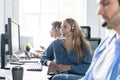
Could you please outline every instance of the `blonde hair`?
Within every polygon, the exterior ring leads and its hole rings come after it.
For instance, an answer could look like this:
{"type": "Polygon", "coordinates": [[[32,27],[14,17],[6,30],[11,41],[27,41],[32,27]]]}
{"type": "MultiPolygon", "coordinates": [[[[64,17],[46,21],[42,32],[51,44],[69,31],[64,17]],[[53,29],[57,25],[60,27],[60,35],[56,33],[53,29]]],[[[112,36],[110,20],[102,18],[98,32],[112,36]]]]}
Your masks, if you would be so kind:
{"type": "Polygon", "coordinates": [[[74,47],[74,49],[77,55],[78,59],[79,62],[84,56],[85,56],[82,51],[82,47],[83,49],[82,45],[86,45],[84,46],[87,47],[89,52],[91,52],[91,48],[89,43],[88,42],[88,41],[85,37],[82,31],[81,30],[80,26],[78,24],[75,20],[71,18],[67,18],[66,21],[71,25],[71,29],[74,25],[73,37],[74,47]]]}

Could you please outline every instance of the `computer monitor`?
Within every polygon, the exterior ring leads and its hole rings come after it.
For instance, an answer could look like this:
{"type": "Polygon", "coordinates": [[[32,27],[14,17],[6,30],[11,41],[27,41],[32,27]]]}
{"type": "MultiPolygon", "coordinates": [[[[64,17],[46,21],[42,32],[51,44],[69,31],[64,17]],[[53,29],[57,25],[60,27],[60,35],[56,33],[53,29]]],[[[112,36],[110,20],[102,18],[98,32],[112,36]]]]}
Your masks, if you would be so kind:
{"type": "Polygon", "coordinates": [[[92,54],[94,54],[95,49],[96,49],[101,41],[101,38],[91,38],[89,39],[88,39],[90,43],[90,45],[92,49],[92,54]]]}
{"type": "Polygon", "coordinates": [[[20,27],[19,23],[15,20],[10,18],[8,18],[8,28],[7,26],[8,30],[8,34],[9,32],[8,37],[8,43],[9,49],[9,53],[11,56],[13,52],[16,52],[20,50],[20,27]]]}
{"type": "Polygon", "coordinates": [[[90,26],[80,26],[82,31],[85,35],[86,38],[89,39],[91,38],[91,30],[90,26]]]}
{"type": "Polygon", "coordinates": [[[1,61],[2,65],[1,63],[1,68],[4,68],[6,64],[6,55],[7,55],[11,56],[9,57],[10,59],[13,55],[13,52],[19,51],[20,49],[20,26],[18,22],[10,18],[8,18],[8,24],[5,25],[5,33],[2,33],[1,36],[1,61]],[[7,46],[7,51],[6,49],[7,46]]]}

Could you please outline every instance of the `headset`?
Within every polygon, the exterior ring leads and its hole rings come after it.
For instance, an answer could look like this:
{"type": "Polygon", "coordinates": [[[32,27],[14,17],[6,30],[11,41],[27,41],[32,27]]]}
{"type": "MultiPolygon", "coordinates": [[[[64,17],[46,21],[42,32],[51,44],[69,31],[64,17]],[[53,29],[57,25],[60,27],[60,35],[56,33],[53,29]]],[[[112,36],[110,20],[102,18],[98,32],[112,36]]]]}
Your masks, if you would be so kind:
{"type": "Polygon", "coordinates": [[[61,27],[61,22],[55,22],[54,25],[55,30],[58,31],[61,27]]]}
{"type": "Polygon", "coordinates": [[[71,32],[74,32],[75,28],[74,22],[73,25],[71,27],[71,32]]]}
{"type": "Polygon", "coordinates": [[[59,26],[58,23],[56,27],[55,25],[55,30],[58,31],[59,30],[59,26]]]}

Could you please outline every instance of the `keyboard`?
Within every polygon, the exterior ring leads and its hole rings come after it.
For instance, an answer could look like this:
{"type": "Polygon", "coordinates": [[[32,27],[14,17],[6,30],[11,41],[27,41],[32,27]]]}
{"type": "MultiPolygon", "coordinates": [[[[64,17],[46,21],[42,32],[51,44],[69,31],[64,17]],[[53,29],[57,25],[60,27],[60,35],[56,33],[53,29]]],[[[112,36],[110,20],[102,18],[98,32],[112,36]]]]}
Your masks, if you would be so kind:
{"type": "Polygon", "coordinates": [[[39,59],[21,59],[20,58],[19,63],[38,63],[39,61],[39,59]]]}
{"type": "Polygon", "coordinates": [[[28,64],[27,71],[42,71],[42,64],[40,63],[30,63],[32,64],[28,64]]]}
{"type": "Polygon", "coordinates": [[[0,75],[0,80],[5,80],[5,77],[1,77],[0,75]]]}

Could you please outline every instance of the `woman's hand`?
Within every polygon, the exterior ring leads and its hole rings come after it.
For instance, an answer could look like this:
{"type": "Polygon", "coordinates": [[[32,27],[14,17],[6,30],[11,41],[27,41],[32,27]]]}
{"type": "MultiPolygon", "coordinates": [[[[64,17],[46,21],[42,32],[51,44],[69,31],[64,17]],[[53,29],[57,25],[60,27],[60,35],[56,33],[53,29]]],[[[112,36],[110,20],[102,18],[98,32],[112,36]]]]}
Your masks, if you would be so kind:
{"type": "Polygon", "coordinates": [[[59,72],[63,72],[66,71],[71,70],[71,65],[65,65],[59,64],[59,65],[55,63],[57,62],[51,61],[47,61],[47,63],[48,67],[59,72]]]}
{"type": "Polygon", "coordinates": [[[48,68],[49,67],[54,68],[58,67],[57,66],[56,62],[52,61],[47,61],[48,68]]]}
{"type": "Polygon", "coordinates": [[[57,65],[54,61],[47,61],[48,69],[48,74],[52,75],[57,74],[58,74],[57,65]]]}
{"type": "Polygon", "coordinates": [[[65,65],[59,64],[61,65],[57,65],[57,69],[59,72],[63,72],[66,71],[71,70],[71,65],[65,65]]]}

